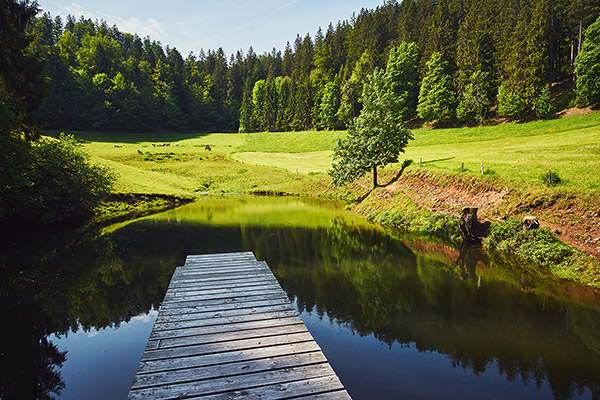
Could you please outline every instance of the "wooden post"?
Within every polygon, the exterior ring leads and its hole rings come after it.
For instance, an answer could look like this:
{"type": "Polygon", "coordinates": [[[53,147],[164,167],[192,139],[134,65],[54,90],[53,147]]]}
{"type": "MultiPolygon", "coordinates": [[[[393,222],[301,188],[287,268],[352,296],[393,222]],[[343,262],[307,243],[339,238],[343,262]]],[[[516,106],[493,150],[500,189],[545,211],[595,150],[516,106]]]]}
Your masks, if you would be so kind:
{"type": "Polygon", "coordinates": [[[461,172],[464,172],[464,161],[461,165],[461,172]]]}
{"type": "Polygon", "coordinates": [[[422,159],[420,156],[419,164],[419,168],[421,168],[422,164],[422,159]]]}
{"type": "Polygon", "coordinates": [[[484,170],[483,161],[480,162],[481,168],[481,172],[482,176],[484,174],[484,170]]]}

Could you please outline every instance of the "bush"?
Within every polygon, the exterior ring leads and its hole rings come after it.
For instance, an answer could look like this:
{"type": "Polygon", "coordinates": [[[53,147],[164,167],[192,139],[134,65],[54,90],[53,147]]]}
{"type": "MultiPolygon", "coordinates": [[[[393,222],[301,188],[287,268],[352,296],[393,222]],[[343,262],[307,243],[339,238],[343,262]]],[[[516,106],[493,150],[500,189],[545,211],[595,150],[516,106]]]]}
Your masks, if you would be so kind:
{"type": "Polygon", "coordinates": [[[522,119],[529,108],[524,96],[520,92],[513,90],[509,90],[505,85],[501,85],[498,90],[497,101],[498,99],[498,113],[500,116],[509,117],[516,119],[522,119]]]}
{"type": "Polygon", "coordinates": [[[557,173],[553,172],[550,172],[550,180],[549,182],[548,175],[549,174],[542,174],[540,177],[545,186],[552,187],[556,186],[562,182],[562,180],[557,173]]]}
{"type": "Polygon", "coordinates": [[[61,135],[59,140],[49,139],[43,140],[31,147],[33,161],[27,174],[30,184],[22,189],[21,193],[22,207],[15,212],[21,217],[36,223],[49,223],[76,218],[80,218],[90,214],[95,206],[110,192],[115,176],[107,167],[91,164],[88,155],[79,148],[73,137],[61,135]]]}
{"type": "Polygon", "coordinates": [[[539,97],[538,98],[534,107],[534,110],[538,118],[547,118],[552,115],[553,107],[552,100],[550,94],[550,90],[547,88],[542,89],[539,97]]]}
{"type": "Polygon", "coordinates": [[[573,249],[569,246],[563,243],[547,228],[534,229],[523,231],[521,221],[513,218],[505,222],[495,223],[491,226],[489,235],[485,239],[483,243],[485,247],[512,252],[524,258],[535,262],[538,264],[548,267],[565,262],[573,253],[573,249]]]}

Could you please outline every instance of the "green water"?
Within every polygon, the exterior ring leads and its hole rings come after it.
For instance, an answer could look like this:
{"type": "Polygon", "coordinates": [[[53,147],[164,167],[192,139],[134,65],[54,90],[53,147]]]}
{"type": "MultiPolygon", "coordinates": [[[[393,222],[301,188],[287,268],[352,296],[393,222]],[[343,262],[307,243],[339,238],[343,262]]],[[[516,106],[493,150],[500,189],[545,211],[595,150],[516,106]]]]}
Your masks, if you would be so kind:
{"type": "Polygon", "coordinates": [[[0,284],[0,308],[5,322],[0,337],[0,399],[52,398],[118,399],[126,396],[158,309],[175,266],[184,264],[186,255],[219,252],[253,251],[259,260],[266,260],[354,399],[397,398],[523,398],[590,399],[600,396],[600,292],[589,287],[549,279],[500,254],[488,254],[476,248],[458,248],[414,237],[393,238],[331,202],[287,198],[211,197],[178,209],[107,229],[103,235],[60,232],[44,237],[9,235],[4,239],[0,259],[3,280],[0,284]]]}

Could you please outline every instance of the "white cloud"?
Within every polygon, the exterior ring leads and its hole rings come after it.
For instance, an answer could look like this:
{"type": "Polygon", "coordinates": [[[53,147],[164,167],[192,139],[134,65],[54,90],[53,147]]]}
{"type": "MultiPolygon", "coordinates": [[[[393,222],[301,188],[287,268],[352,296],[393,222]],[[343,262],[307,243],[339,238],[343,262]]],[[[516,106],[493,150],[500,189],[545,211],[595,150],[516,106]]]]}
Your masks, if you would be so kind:
{"type": "Polygon", "coordinates": [[[153,39],[163,39],[168,36],[167,30],[164,24],[154,18],[150,18],[143,21],[138,18],[123,18],[114,16],[106,18],[110,25],[115,24],[121,32],[136,33],[141,37],[149,36],[153,39]]]}

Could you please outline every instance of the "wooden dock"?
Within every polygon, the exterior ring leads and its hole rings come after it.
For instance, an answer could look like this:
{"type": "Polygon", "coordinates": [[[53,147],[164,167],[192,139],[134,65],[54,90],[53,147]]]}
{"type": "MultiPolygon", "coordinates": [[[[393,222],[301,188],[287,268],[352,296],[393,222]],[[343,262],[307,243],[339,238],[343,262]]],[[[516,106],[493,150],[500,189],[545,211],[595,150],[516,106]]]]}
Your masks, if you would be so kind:
{"type": "Polygon", "coordinates": [[[162,304],[127,399],[286,399],[290,398],[313,399],[351,399],[348,394],[265,262],[257,262],[252,253],[218,254],[188,256],[185,265],[176,269],[162,304]]]}

